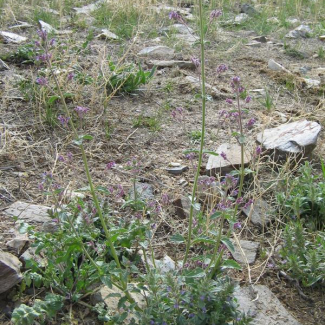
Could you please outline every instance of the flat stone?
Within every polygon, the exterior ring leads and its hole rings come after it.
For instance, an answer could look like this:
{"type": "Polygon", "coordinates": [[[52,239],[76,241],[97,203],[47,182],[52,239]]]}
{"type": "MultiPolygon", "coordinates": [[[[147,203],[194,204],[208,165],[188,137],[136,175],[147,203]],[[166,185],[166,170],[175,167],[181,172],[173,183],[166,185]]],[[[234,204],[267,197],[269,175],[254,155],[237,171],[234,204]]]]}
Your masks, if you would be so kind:
{"type": "MultiPolygon", "coordinates": [[[[229,95],[221,93],[218,89],[214,87],[209,84],[205,84],[206,88],[208,94],[217,99],[225,99],[229,97],[229,95]]],[[[192,89],[194,89],[199,92],[200,90],[201,92],[201,83],[200,79],[192,76],[186,76],[185,79],[190,85],[192,89]]]]}
{"type": "Polygon", "coordinates": [[[47,266],[47,262],[46,258],[41,254],[43,253],[37,254],[36,253],[36,247],[29,247],[20,257],[20,258],[24,263],[28,263],[29,260],[32,260],[38,263],[39,266],[43,267],[47,266]]]}
{"type": "MultiPolygon", "coordinates": [[[[102,286],[99,291],[92,295],[90,299],[92,304],[96,304],[102,302],[104,302],[112,315],[119,314],[122,312],[119,310],[118,305],[120,299],[125,296],[122,290],[113,285],[112,288],[106,286],[102,286]]],[[[146,306],[146,302],[144,294],[133,292],[132,293],[130,289],[130,294],[132,298],[133,298],[140,308],[144,308],[146,306]]],[[[137,319],[135,315],[130,312],[125,320],[124,319],[125,324],[129,324],[132,318],[137,319]]],[[[132,284],[129,283],[128,285],[129,289],[132,284]]],[[[125,305],[130,305],[127,301],[125,305]]]]}
{"type": "Polygon", "coordinates": [[[28,223],[43,223],[47,221],[51,221],[52,219],[48,216],[48,212],[50,209],[49,207],[40,205],[36,205],[27,203],[21,201],[17,201],[4,210],[5,214],[18,218],[18,220],[23,220],[27,222],[28,223]]]}
{"type": "Polygon", "coordinates": [[[250,221],[255,225],[257,225],[263,227],[267,225],[270,221],[274,220],[275,216],[275,212],[268,203],[263,200],[258,199],[260,200],[253,201],[255,202],[247,208],[243,208],[242,210],[247,217],[250,216],[250,221]]]}
{"type": "Polygon", "coordinates": [[[34,26],[26,22],[18,21],[17,20],[18,24],[14,25],[9,27],[9,29],[24,29],[33,27],[34,26]]]}
{"type": "Polygon", "coordinates": [[[22,275],[20,271],[20,266],[21,268],[22,264],[17,257],[9,253],[0,251],[0,294],[10,289],[22,280],[22,275]]]}
{"type": "MultiPolygon", "coordinates": [[[[153,186],[150,184],[146,183],[142,183],[136,182],[135,187],[137,194],[137,199],[144,200],[144,201],[149,200],[153,200],[154,198],[154,193],[153,186]]],[[[134,190],[133,186],[132,185],[129,192],[130,198],[134,200],[135,199],[134,190]]]]}
{"type": "Polygon", "coordinates": [[[152,60],[146,63],[148,64],[149,68],[155,66],[158,68],[170,68],[177,67],[186,69],[186,68],[190,69],[194,69],[195,67],[194,63],[191,61],[173,60],[152,60]]]}
{"type": "Polygon", "coordinates": [[[41,20],[39,20],[39,24],[42,30],[46,31],[48,34],[53,33],[57,33],[58,31],[53,27],[49,24],[41,20]]]}
{"type": "Polygon", "coordinates": [[[237,245],[236,241],[232,240],[235,249],[233,253],[231,253],[233,257],[236,261],[240,263],[245,264],[248,262],[250,265],[254,263],[256,259],[257,254],[260,244],[259,242],[256,242],[244,240],[239,240],[241,248],[237,245]]]}
{"type": "Polygon", "coordinates": [[[178,34],[193,34],[194,32],[192,28],[185,26],[187,25],[181,24],[174,24],[163,28],[161,31],[163,32],[167,32],[174,31],[178,34]]]}
{"type": "Polygon", "coordinates": [[[321,41],[325,41],[325,35],[320,35],[319,38],[321,41]]]}
{"type": "Polygon", "coordinates": [[[266,43],[270,40],[265,36],[257,36],[259,37],[255,37],[251,40],[262,43],[266,43]]]}
{"type": "MultiPolygon", "coordinates": [[[[218,156],[210,155],[206,166],[207,174],[210,175],[218,174],[225,175],[231,172],[232,170],[239,169],[241,165],[241,147],[237,144],[229,144],[225,143],[218,147],[216,151],[219,155],[218,156]],[[227,159],[225,159],[221,156],[222,152],[226,154],[227,159]]],[[[248,152],[244,152],[244,164],[246,168],[251,160],[251,156],[248,152]]]]}
{"type": "MultiPolygon", "coordinates": [[[[89,14],[94,11],[98,9],[101,4],[105,2],[105,1],[105,0],[99,0],[94,3],[81,7],[77,7],[73,8],[73,9],[77,15],[85,15],[89,14]]],[[[108,2],[107,0],[106,1],[106,2],[108,2]]]]}
{"type": "Polygon", "coordinates": [[[24,247],[29,241],[28,237],[25,233],[25,235],[18,236],[15,238],[11,240],[6,243],[7,247],[9,247],[13,249],[19,254],[24,247]]]}
{"type": "Polygon", "coordinates": [[[261,47],[262,43],[257,41],[253,41],[249,43],[244,46],[253,47],[261,47]]]}
{"type": "Polygon", "coordinates": [[[162,46],[158,45],[159,46],[154,46],[145,48],[138,53],[139,56],[150,57],[148,58],[157,59],[172,59],[174,56],[174,50],[166,46],[162,46]]]}
{"type": "Polygon", "coordinates": [[[199,40],[198,38],[191,34],[175,34],[175,36],[178,40],[188,44],[188,45],[192,45],[199,40]]]}
{"type": "MultiPolygon", "coordinates": [[[[182,198],[178,198],[172,202],[175,209],[175,214],[181,219],[186,219],[189,217],[190,213],[191,201],[189,197],[180,197],[182,198]]],[[[199,213],[200,209],[200,205],[199,203],[195,203],[194,205],[193,214],[195,216],[199,213]]]]}
{"type": "Polygon", "coordinates": [[[266,90],[264,89],[252,89],[254,90],[249,90],[249,93],[252,94],[253,98],[261,98],[266,97],[266,90]]]}
{"type": "MultiPolygon", "coordinates": [[[[155,263],[153,263],[152,259],[150,255],[151,254],[147,254],[147,261],[150,268],[157,268],[161,274],[165,274],[169,272],[174,271],[176,268],[176,264],[174,260],[172,259],[167,255],[164,256],[164,258],[159,260],[155,259],[155,263]]],[[[145,265],[145,260],[143,254],[144,253],[140,253],[142,261],[145,265]]],[[[177,263],[178,266],[180,266],[180,263],[177,263]]]]}
{"type": "Polygon", "coordinates": [[[304,38],[308,37],[308,35],[312,33],[312,32],[311,28],[307,25],[301,25],[299,26],[284,36],[287,38],[304,38]]]}
{"type": "Polygon", "coordinates": [[[10,70],[10,68],[5,62],[0,59],[0,71],[9,70],[10,70]]]}
{"type": "Polygon", "coordinates": [[[190,168],[187,166],[179,166],[175,167],[170,167],[166,168],[166,171],[171,174],[175,175],[179,175],[188,170],[190,168]]]}
{"type": "Polygon", "coordinates": [[[290,71],[283,67],[283,66],[272,59],[269,59],[268,64],[268,68],[274,71],[283,71],[289,73],[290,73],[290,71]]]}
{"type": "Polygon", "coordinates": [[[286,124],[282,125],[275,128],[265,130],[257,135],[257,142],[261,144],[265,149],[269,151],[273,151],[280,156],[279,158],[285,157],[290,154],[301,154],[308,157],[316,146],[319,133],[321,129],[321,125],[315,122],[304,120],[299,121],[286,124]]]}
{"type": "Polygon", "coordinates": [[[0,40],[1,40],[6,43],[10,43],[19,44],[27,41],[27,38],[14,33],[4,31],[0,31],[0,40]]]}
{"type": "Polygon", "coordinates": [[[255,315],[255,316],[251,324],[254,325],[259,325],[263,324],[268,325],[301,325],[284,307],[274,294],[269,290],[269,288],[263,285],[255,285],[254,287],[255,293],[250,287],[244,287],[236,289],[234,293],[235,298],[237,298],[237,302],[239,306],[239,310],[243,312],[248,313],[255,315]]]}
{"type": "Polygon", "coordinates": [[[97,38],[102,39],[106,39],[117,40],[120,38],[118,36],[107,29],[102,29],[100,34],[95,37],[97,38]]]}
{"type": "Polygon", "coordinates": [[[248,14],[246,15],[253,16],[258,14],[258,13],[255,8],[251,5],[247,3],[245,3],[240,5],[240,12],[243,13],[248,14]]]}
{"type": "Polygon", "coordinates": [[[308,89],[311,88],[316,88],[320,86],[321,82],[322,81],[318,80],[307,78],[302,79],[304,80],[306,84],[308,89]]]}
{"type": "Polygon", "coordinates": [[[249,19],[249,15],[245,13],[240,13],[242,14],[237,15],[235,18],[234,22],[238,24],[240,24],[248,20],[249,19]]]}

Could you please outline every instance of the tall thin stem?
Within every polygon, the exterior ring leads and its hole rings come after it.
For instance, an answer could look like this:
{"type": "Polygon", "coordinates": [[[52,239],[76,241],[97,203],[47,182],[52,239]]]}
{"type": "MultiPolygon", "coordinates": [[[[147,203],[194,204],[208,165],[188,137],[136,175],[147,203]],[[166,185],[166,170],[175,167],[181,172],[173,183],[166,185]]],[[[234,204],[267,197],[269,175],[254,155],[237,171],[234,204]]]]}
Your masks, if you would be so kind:
{"type": "Polygon", "coordinates": [[[200,39],[201,61],[201,86],[202,108],[202,122],[201,137],[199,153],[199,159],[196,173],[193,186],[190,211],[189,220],[188,239],[187,237],[186,250],[185,255],[183,261],[183,266],[186,263],[191,245],[192,230],[193,224],[194,207],[196,190],[197,189],[198,179],[202,162],[203,151],[204,147],[205,129],[206,102],[206,98],[205,75],[205,60],[204,41],[204,37],[203,12],[203,6],[202,4],[203,0],[199,0],[199,8],[200,30],[200,39]]]}

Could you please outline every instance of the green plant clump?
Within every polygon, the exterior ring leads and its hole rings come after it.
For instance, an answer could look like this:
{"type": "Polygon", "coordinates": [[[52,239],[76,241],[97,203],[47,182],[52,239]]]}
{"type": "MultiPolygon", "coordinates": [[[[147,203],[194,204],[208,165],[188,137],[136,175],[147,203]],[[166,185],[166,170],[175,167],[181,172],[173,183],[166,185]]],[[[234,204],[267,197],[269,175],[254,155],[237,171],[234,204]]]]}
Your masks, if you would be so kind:
{"type": "Polygon", "coordinates": [[[144,71],[139,63],[138,69],[137,70],[133,64],[126,66],[121,67],[117,67],[113,62],[109,61],[109,67],[112,74],[109,79],[106,85],[107,90],[111,93],[114,92],[118,94],[125,93],[129,94],[134,92],[138,89],[140,85],[146,85],[153,76],[156,69],[154,66],[150,71],[144,71]]]}

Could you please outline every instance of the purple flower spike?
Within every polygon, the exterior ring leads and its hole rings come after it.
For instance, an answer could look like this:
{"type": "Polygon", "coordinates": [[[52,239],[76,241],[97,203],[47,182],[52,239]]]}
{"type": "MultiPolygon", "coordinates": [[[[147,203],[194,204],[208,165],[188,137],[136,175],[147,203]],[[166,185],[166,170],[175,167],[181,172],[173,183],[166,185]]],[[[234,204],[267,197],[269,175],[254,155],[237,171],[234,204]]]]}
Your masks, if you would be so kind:
{"type": "Polygon", "coordinates": [[[256,123],[256,119],[255,118],[251,118],[247,123],[246,125],[249,129],[250,128],[256,123]]]}
{"type": "Polygon", "coordinates": [[[233,225],[234,229],[241,229],[242,227],[241,223],[239,222],[234,223],[234,227],[233,225]]]}
{"type": "Polygon", "coordinates": [[[37,32],[40,38],[44,41],[47,39],[47,31],[42,29],[38,30],[37,32]]]}
{"type": "Polygon", "coordinates": [[[89,110],[89,108],[80,106],[77,106],[75,109],[75,110],[77,113],[80,119],[82,119],[84,116],[89,110]]]}
{"type": "Polygon", "coordinates": [[[192,57],[191,60],[193,64],[194,64],[196,68],[199,68],[201,63],[200,64],[200,60],[198,58],[194,57],[192,57]]]}
{"type": "Polygon", "coordinates": [[[233,100],[229,98],[227,98],[226,100],[226,104],[227,103],[231,105],[233,104],[233,100]]]}
{"type": "Polygon", "coordinates": [[[52,38],[49,43],[50,46],[54,46],[56,42],[57,41],[53,38],[52,38]]]}
{"type": "Polygon", "coordinates": [[[217,71],[217,73],[221,73],[227,71],[228,69],[228,67],[224,64],[220,64],[222,65],[218,66],[217,71]]]}
{"type": "Polygon", "coordinates": [[[260,146],[259,145],[256,149],[256,155],[260,155],[262,150],[260,146]]]}
{"type": "Polygon", "coordinates": [[[220,156],[225,160],[227,160],[227,156],[225,152],[221,152],[220,156]]]}
{"type": "Polygon", "coordinates": [[[210,20],[216,19],[217,18],[221,16],[222,14],[222,10],[218,10],[217,9],[213,10],[210,14],[210,20]]]}
{"type": "Polygon", "coordinates": [[[252,97],[251,96],[247,96],[245,99],[245,103],[249,103],[252,99],[252,97]]]}
{"type": "Polygon", "coordinates": [[[66,127],[67,126],[69,121],[69,117],[65,117],[61,115],[59,115],[58,118],[59,122],[61,123],[63,127],[66,127]]]}
{"type": "Polygon", "coordinates": [[[43,77],[40,77],[36,79],[36,83],[39,85],[44,86],[48,84],[48,80],[47,79],[43,77]]]}
{"type": "Polygon", "coordinates": [[[111,161],[113,162],[109,162],[106,166],[106,169],[110,170],[111,169],[114,167],[116,166],[114,165],[116,165],[114,161],[111,161]]]}
{"type": "Polygon", "coordinates": [[[175,20],[180,21],[182,22],[183,20],[180,14],[175,11],[171,11],[169,14],[169,19],[171,19],[175,20]]]}
{"type": "Polygon", "coordinates": [[[74,73],[73,72],[69,72],[67,77],[68,81],[71,81],[74,77],[74,73]]]}

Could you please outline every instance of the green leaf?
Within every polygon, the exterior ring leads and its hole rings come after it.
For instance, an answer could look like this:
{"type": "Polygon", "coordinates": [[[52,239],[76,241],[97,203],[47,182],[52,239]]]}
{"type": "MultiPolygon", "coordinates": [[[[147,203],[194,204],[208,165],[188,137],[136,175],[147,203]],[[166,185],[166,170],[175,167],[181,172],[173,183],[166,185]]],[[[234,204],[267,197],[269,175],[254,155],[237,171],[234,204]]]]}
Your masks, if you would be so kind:
{"type": "Polygon", "coordinates": [[[75,140],[72,142],[79,146],[83,143],[83,140],[92,140],[93,138],[93,136],[89,135],[81,135],[77,137],[79,138],[75,140]]]}
{"type": "Polygon", "coordinates": [[[233,244],[230,240],[229,238],[225,237],[224,236],[221,240],[221,241],[229,250],[229,251],[233,253],[235,249],[234,248],[233,244]]]}
{"type": "Polygon", "coordinates": [[[54,96],[50,96],[47,102],[49,105],[55,104],[53,103],[61,97],[57,95],[52,95],[54,96]]]}
{"type": "Polygon", "coordinates": [[[234,260],[226,259],[228,260],[224,260],[222,264],[222,268],[225,269],[234,269],[241,270],[241,266],[234,260]]]}
{"type": "Polygon", "coordinates": [[[171,241],[179,244],[180,243],[184,243],[185,241],[184,237],[183,236],[179,234],[174,234],[176,235],[172,235],[170,238],[171,241]]]}
{"type": "Polygon", "coordinates": [[[215,244],[216,242],[215,240],[210,238],[206,236],[201,236],[196,238],[191,242],[194,244],[202,242],[202,243],[215,244]]]}
{"type": "Polygon", "coordinates": [[[100,278],[102,283],[108,287],[108,288],[112,289],[112,286],[111,277],[107,275],[105,276],[103,276],[100,278]]]}

